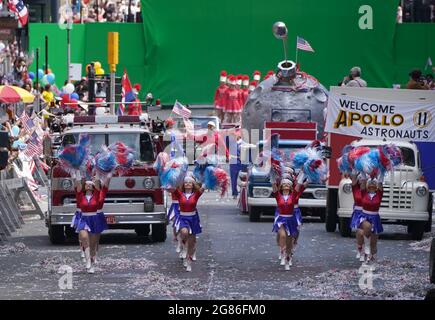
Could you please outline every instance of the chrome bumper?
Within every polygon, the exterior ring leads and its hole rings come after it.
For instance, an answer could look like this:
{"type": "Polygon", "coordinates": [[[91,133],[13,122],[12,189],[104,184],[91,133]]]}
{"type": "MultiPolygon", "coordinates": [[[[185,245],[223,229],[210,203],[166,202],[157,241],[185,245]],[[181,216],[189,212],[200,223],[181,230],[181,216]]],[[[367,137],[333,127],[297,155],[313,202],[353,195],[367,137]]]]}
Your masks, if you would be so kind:
{"type": "MultiPolygon", "coordinates": [[[[249,206],[260,207],[275,207],[277,206],[275,198],[260,198],[248,197],[248,204],[249,206]]],[[[300,208],[326,208],[326,199],[299,199],[299,204],[298,204],[300,208]]]]}
{"type": "MultiPolygon", "coordinates": [[[[136,224],[161,224],[166,223],[166,211],[164,205],[153,205],[152,211],[144,211],[144,204],[106,204],[102,210],[106,216],[115,216],[115,223],[109,225],[136,224]]],[[[55,225],[70,225],[76,210],[76,205],[63,205],[65,206],[52,207],[52,211],[49,214],[48,219],[50,224],[55,225]]]]}
{"type": "MultiPolygon", "coordinates": [[[[398,220],[421,221],[428,221],[429,217],[428,212],[422,211],[399,210],[390,209],[381,209],[379,213],[382,220],[398,220]]],[[[339,208],[337,211],[337,215],[341,218],[351,218],[353,209],[349,208],[339,208]]]]}

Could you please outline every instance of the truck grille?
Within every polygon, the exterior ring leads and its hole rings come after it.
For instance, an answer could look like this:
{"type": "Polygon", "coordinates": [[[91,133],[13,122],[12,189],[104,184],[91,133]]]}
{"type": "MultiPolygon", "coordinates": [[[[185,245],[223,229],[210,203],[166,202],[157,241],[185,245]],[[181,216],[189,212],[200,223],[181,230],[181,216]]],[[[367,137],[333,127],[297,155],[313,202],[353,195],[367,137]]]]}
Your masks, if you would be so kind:
{"type": "Polygon", "coordinates": [[[412,189],[400,189],[399,187],[395,187],[391,188],[387,186],[384,186],[384,191],[382,200],[381,204],[381,208],[405,209],[411,209],[413,206],[413,194],[412,189]]]}

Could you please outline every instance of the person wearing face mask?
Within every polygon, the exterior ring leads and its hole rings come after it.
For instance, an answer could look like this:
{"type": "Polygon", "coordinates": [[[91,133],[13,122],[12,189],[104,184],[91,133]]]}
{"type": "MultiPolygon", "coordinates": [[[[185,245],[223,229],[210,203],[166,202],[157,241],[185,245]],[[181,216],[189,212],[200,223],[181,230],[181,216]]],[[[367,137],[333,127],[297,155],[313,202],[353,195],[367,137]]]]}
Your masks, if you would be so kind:
{"type": "Polygon", "coordinates": [[[358,215],[357,221],[358,229],[361,229],[364,237],[364,261],[369,262],[375,261],[377,252],[377,243],[378,235],[383,232],[383,228],[379,214],[379,210],[383,195],[383,175],[381,175],[379,179],[373,178],[367,180],[363,178],[360,180],[361,198],[362,210],[358,215]]]}
{"type": "Polygon", "coordinates": [[[184,265],[187,272],[192,271],[192,263],[196,250],[196,238],[202,231],[199,214],[197,208],[197,203],[204,191],[204,187],[197,185],[193,175],[188,174],[185,178],[181,188],[173,189],[169,190],[179,202],[179,215],[177,219],[176,226],[177,233],[180,233],[183,245],[182,257],[184,261],[184,265]]]}
{"type": "Polygon", "coordinates": [[[303,173],[298,176],[296,187],[292,180],[286,178],[281,180],[279,185],[273,183],[273,192],[272,194],[275,198],[277,203],[277,207],[272,231],[278,233],[281,253],[281,265],[285,265],[285,270],[290,270],[290,266],[292,266],[293,250],[294,241],[299,235],[299,228],[300,224],[294,210],[298,208],[298,202],[300,197],[308,183],[303,173]]]}

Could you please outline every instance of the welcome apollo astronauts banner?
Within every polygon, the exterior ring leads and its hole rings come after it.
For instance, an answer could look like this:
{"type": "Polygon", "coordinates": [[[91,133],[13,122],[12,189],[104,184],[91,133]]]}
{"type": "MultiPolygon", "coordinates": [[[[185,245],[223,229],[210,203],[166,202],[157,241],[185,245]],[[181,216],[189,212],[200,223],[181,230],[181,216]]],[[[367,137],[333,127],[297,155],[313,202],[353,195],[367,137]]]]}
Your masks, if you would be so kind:
{"type": "Polygon", "coordinates": [[[352,96],[331,94],[328,102],[326,124],[325,131],[340,134],[372,139],[379,139],[430,142],[435,141],[435,104],[422,101],[422,103],[414,103],[395,101],[383,101],[352,96]]]}

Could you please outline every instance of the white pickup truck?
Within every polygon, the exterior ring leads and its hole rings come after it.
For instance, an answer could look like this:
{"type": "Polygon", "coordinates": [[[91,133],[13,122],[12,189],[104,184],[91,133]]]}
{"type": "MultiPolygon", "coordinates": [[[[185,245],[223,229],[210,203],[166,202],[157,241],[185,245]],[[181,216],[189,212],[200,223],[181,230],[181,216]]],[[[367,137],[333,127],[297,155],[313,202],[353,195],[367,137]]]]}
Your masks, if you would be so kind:
{"type": "MultiPolygon", "coordinates": [[[[383,223],[397,224],[406,225],[410,234],[414,240],[421,240],[424,233],[432,223],[432,195],[429,191],[429,188],[422,175],[419,151],[417,147],[414,143],[396,141],[395,144],[401,149],[403,157],[403,164],[399,165],[393,172],[386,174],[384,182],[384,192],[380,210],[380,215],[383,223]]],[[[351,236],[350,221],[354,204],[351,185],[351,180],[347,178],[343,178],[340,182],[338,190],[338,207],[337,214],[339,218],[339,225],[341,236],[351,236]]],[[[375,147],[393,142],[391,141],[362,139],[351,144],[356,147],[360,146],[375,147]]]]}

